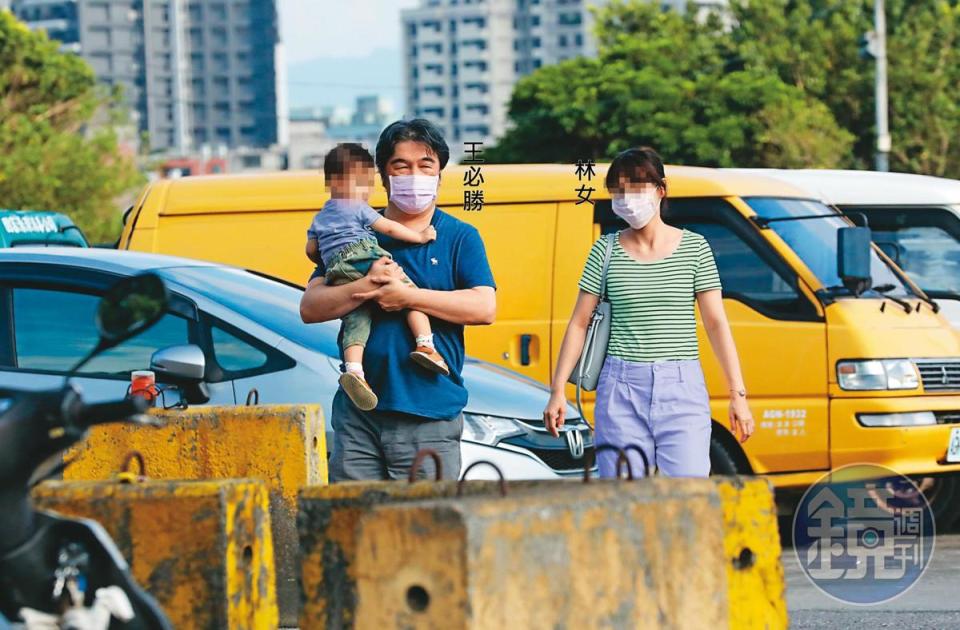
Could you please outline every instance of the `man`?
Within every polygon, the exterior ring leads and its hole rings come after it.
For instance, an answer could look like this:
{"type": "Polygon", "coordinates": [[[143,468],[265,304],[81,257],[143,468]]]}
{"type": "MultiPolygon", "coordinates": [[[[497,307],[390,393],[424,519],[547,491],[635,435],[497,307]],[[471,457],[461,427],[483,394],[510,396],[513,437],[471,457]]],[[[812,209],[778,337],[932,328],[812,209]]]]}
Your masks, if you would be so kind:
{"type": "MultiPolygon", "coordinates": [[[[364,479],[401,479],[407,477],[416,451],[427,447],[440,454],[443,478],[453,479],[459,475],[462,414],[468,396],[461,375],[464,356],[463,326],[492,324],[496,312],[495,285],[478,230],[435,207],[440,174],[449,159],[449,150],[439,130],[427,120],[395,121],[382,132],[376,147],[376,166],[390,201],[383,215],[418,233],[433,225],[438,236],[434,242],[411,245],[377,233],[379,244],[394,256],[376,261],[365,277],[345,285],[326,286],[321,268],[317,269],[301,300],[301,317],[306,324],[337,319],[369,300],[375,304],[372,329],[363,357],[363,370],[367,381],[380,398],[373,411],[360,411],[340,389],[334,397],[331,421],[335,434],[330,470],[332,481],[364,479]],[[412,309],[428,314],[433,325],[434,345],[449,367],[449,376],[432,373],[410,363],[409,354],[413,341],[403,310],[412,309]],[[405,272],[415,287],[400,281],[405,272]]],[[[422,476],[434,474],[432,461],[421,470],[422,476]]]]}

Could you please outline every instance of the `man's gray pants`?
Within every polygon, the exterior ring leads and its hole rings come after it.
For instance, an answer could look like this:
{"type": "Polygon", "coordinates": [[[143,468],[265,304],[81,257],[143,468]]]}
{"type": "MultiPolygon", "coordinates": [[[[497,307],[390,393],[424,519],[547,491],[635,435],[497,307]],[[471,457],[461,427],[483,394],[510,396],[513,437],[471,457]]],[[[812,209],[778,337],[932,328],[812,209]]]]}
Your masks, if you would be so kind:
{"type": "MultiPolygon", "coordinates": [[[[461,464],[460,441],[463,424],[462,415],[450,420],[420,418],[407,414],[376,410],[365,412],[354,406],[342,389],[337,391],[333,399],[331,423],[334,433],[334,441],[330,464],[330,482],[353,480],[392,480],[407,479],[416,453],[422,449],[433,449],[441,457],[442,479],[458,479],[461,464]]],[[[436,478],[433,458],[426,458],[420,468],[418,478],[436,478]]]]}

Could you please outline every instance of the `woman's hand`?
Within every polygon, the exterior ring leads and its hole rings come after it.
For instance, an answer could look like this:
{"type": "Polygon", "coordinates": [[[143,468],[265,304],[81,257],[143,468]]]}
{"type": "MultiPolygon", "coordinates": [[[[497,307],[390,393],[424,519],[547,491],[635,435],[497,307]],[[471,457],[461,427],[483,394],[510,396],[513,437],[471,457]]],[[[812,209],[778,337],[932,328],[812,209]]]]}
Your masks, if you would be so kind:
{"type": "Polygon", "coordinates": [[[555,437],[559,437],[559,429],[564,426],[567,402],[564,393],[553,391],[546,407],[543,413],[544,421],[547,430],[555,437]]]}
{"type": "Polygon", "coordinates": [[[745,442],[754,432],[754,421],[746,399],[746,398],[735,393],[731,397],[729,409],[729,417],[731,429],[735,435],[739,434],[739,439],[741,443],[745,442]]]}

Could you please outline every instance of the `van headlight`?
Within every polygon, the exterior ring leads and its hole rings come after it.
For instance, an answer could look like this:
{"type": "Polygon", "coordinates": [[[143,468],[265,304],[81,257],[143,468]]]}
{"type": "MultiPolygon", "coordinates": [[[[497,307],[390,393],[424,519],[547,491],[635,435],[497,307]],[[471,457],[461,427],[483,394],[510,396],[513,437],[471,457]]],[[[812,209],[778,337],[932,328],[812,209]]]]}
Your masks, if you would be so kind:
{"type": "Polygon", "coordinates": [[[527,427],[514,419],[478,414],[464,413],[464,422],[462,439],[487,445],[493,446],[506,438],[524,434],[528,431],[527,427]]]}
{"type": "Polygon", "coordinates": [[[837,368],[837,376],[840,387],[845,390],[909,390],[919,388],[920,380],[918,371],[913,361],[906,359],[884,359],[882,360],[845,361],[839,362],[837,368]]]}

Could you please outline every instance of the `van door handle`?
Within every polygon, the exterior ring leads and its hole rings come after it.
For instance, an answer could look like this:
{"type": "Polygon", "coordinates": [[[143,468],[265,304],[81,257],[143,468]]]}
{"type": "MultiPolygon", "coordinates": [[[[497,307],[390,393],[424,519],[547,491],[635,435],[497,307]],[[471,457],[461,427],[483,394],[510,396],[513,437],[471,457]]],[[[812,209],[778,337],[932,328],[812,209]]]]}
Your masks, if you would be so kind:
{"type": "Polygon", "coordinates": [[[532,338],[532,335],[528,334],[522,334],[520,337],[520,364],[524,366],[530,365],[530,346],[532,338]]]}

